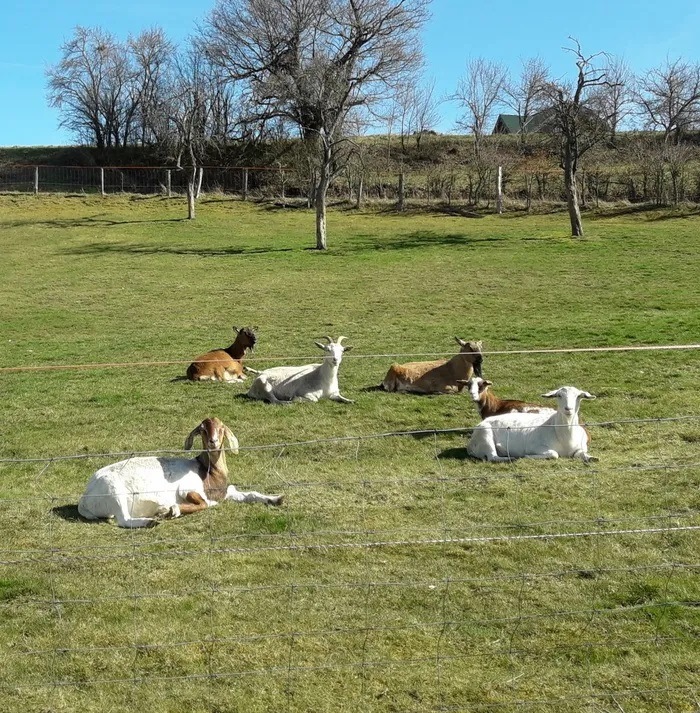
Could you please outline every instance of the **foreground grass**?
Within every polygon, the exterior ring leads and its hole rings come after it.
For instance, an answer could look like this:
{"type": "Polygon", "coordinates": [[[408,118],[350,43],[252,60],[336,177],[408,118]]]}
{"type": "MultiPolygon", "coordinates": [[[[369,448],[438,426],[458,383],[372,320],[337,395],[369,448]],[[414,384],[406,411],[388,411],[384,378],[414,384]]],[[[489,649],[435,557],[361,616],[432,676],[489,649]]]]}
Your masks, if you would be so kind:
{"type": "MultiPolygon", "coordinates": [[[[392,353],[451,353],[453,335],[484,340],[487,351],[586,346],[695,343],[700,335],[699,219],[669,212],[589,216],[585,241],[567,239],[564,215],[469,218],[435,214],[332,211],[328,254],[311,251],[313,216],[309,211],[220,200],[204,201],[195,224],[181,220],[183,205],[164,199],[0,196],[2,334],[0,367],[159,362],[163,365],[0,373],[4,402],[0,459],[175,449],[203,416],[217,415],[232,427],[245,450],[228,462],[237,485],[288,495],[281,511],[227,505],[141,533],[79,521],[74,506],[91,471],[116,457],[0,464],[4,493],[0,513],[3,688],[0,709],[34,711],[150,709],[154,711],[377,710],[694,710],[697,706],[698,534],[669,528],[698,525],[699,421],[618,423],[591,427],[596,467],[567,462],[488,465],[465,460],[463,434],[253,447],[408,430],[465,427],[477,422],[467,398],[402,396],[373,391],[392,359],[392,353]],[[232,324],[259,326],[260,345],[249,362],[258,368],[298,357],[319,358],[313,339],[343,333],[355,347],[341,366],[341,389],[357,403],[347,407],[328,402],[277,409],[242,399],[243,387],[175,381],[193,355],[230,342],[232,324]],[[525,536],[603,532],[599,536],[534,539],[525,536]]],[[[497,393],[529,399],[567,382],[599,395],[582,407],[589,424],[700,414],[697,351],[488,356],[484,368],[497,393]]]]}

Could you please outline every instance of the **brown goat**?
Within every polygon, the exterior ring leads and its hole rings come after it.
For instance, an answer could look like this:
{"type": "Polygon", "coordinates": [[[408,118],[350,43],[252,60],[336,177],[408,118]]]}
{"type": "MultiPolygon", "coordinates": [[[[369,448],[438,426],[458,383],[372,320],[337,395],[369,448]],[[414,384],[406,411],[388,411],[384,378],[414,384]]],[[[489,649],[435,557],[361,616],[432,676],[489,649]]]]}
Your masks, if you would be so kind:
{"type": "Polygon", "coordinates": [[[464,387],[464,382],[474,374],[481,375],[482,355],[482,341],[467,342],[455,336],[456,341],[460,347],[460,352],[448,360],[439,360],[427,362],[414,362],[401,365],[395,363],[391,365],[382,383],[384,391],[394,392],[399,391],[426,394],[443,394],[460,392],[464,387]]]}
{"type": "Polygon", "coordinates": [[[493,383],[478,376],[473,376],[469,379],[460,382],[469,392],[479,411],[482,420],[489,417],[514,412],[535,413],[548,412],[552,413],[556,410],[542,405],[511,399],[501,399],[488,389],[493,383]]]}
{"type": "Polygon", "coordinates": [[[243,366],[242,360],[247,350],[252,350],[256,343],[257,339],[254,329],[247,327],[240,329],[234,325],[233,329],[237,334],[236,338],[232,344],[226,348],[212,350],[197,357],[189,366],[187,370],[187,378],[194,381],[243,381],[246,377],[245,370],[257,373],[253,370],[243,366]]]}

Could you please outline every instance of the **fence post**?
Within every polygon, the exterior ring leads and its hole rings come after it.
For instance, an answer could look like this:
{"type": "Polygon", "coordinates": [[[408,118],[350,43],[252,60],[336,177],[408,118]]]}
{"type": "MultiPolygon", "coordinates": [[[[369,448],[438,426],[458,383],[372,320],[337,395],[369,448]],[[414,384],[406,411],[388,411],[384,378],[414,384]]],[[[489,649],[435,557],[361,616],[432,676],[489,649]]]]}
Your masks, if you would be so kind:
{"type": "Polygon", "coordinates": [[[242,197],[243,201],[247,201],[248,191],[248,168],[243,168],[243,184],[242,197]]]}
{"type": "Polygon", "coordinates": [[[503,211],[503,205],[502,182],[502,166],[499,165],[497,171],[497,195],[496,199],[497,207],[497,213],[500,215],[503,211]]]}
{"type": "Polygon", "coordinates": [[[100,167],[100,182],[101,194],[103,197],[106,195],[105,190],[105,182],[104,167],[100,167]]]}
{"type": "Polygon", "coordinates": [[[166,173],[166,181],[167,197],[170,198],[172,197],[171,184],[171,170],[167,168],[166,173]]]}
{"type": "Polygon", "coordinates": [[[34,194],[37,195],[39,191],[39,167],[35,165],[34,180],[34,194]]]}
{"type": "Polygon", "coordinates": [[[398,179],[398,200],[397,207],[399,211],[404,211],[404,200],[405,196],[404,191],[404,171],[400,171],[398,179]]]}

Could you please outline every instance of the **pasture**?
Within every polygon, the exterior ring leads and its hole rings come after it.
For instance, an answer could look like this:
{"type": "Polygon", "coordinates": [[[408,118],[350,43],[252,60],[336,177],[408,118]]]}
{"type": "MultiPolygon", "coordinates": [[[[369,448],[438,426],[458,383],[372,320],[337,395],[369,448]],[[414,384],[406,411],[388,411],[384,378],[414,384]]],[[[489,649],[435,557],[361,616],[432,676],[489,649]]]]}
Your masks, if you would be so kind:
{"type": "Polygon", "coordinates": [[[265,711],[696,711],[700,703],[700,556],[700,366],[699,350],[489,354],[539,349],[699,343],[700,332],[700,217],[681,210],[609,210],[585,216],[586,239],[567,238],[565,214],[470,217],[423,211],[330,210],[328,253],[314,252],[312,211],[212,197],[199,204],[197,222],[184,221],[182,200],[153,197],[16,196],[0,196],[0,394],[0,542],[0,711],[260,712],[265,711]],[[453,337],[484,340],[484,372],[498,395],[528,399],[567,383],[598,395],[581,406],[599,462],[522,461],[506,464],[477,463],[466,458],[464,433],[432,431],[475,426],[478,414],[466,395],[426,397],[373,391],[394,359],[409,361],[457,352],[453,337]],[[219,416],[240,439],[241,453],[227,458],[232,481],[241,488],[286,494],[282,509],[229,503],[143,531],[81,521],[75,506],[92,471],[132,453],[181,450],[184,437],[205,416],[219,416]],[[195,354],[232,343],[231,325],[258,327],[259,344],[246,363],[256,368],[321,359],[314,339],[343,334],[354,348],[340,364],[340,388],[355,404],[321,403],[276,407],[244,399],[245,385],[177,381],[195,354]],[[422,434],[377,437],[407,430],[422,434]]]}

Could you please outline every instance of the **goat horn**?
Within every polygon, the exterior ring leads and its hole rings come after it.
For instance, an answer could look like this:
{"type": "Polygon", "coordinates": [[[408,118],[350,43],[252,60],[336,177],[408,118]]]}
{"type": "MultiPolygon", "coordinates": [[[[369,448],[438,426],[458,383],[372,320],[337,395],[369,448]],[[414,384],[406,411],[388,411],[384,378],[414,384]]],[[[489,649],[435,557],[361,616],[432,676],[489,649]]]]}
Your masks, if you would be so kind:
{"type": "Polygon", "coordinates": [[[346,337],[344,336],[339,336],[337,340],[337,344],[341,345],[342,340],[346,339],[346,337]]]}
{"type": "Polygon", "coordinates": [[[325,335],[327,336],[321,337],[327,340],[329,344],[332,343],[333,343],[333,339],[329,336],[325,335]]]}

